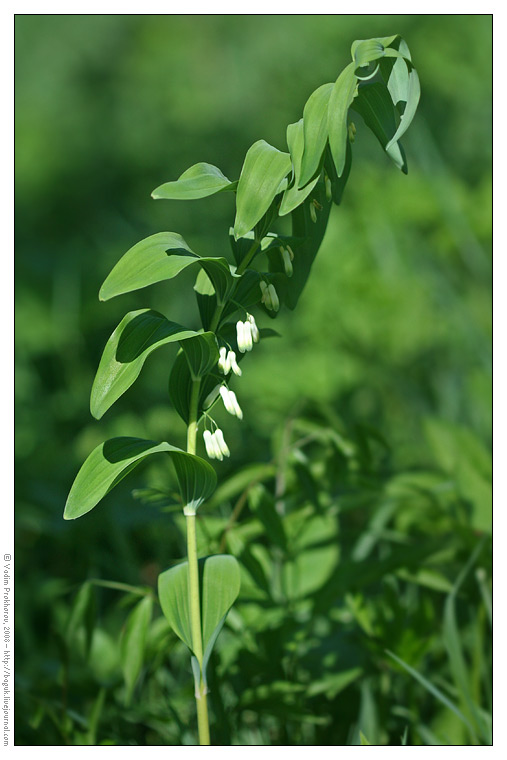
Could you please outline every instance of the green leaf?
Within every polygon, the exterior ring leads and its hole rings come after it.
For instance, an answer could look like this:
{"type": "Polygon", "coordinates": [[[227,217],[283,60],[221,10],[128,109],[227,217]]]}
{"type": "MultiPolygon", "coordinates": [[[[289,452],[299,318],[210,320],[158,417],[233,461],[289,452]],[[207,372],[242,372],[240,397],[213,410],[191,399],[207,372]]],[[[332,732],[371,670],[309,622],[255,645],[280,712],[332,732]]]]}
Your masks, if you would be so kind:
{"type": "Polygon", "coordinates": [[[309,697],[325,694],[328,699],[334,699],[338,693],[342,691],[364,673],[361,667],[356,667],[348,670],[336,673],[326,673],[322,679],[314,680],[308,684],[307,693],[309,697]]]}
{"type": "Polygon", "coordinates": [[[89,714],[88,723],[88,728],[86,737],[87,745],[90,746],[95,746],[97,743],[97,734],[100,721],[103,714],[106,693],[106,689],[102,687],[99,692],[95,701],[93,704],[89,714]]]}
{"type": "Polygon", "coordinates": [[[149,455],[161,452],[169,453],[174,464],[184,504],[195,510],[213,491],[216,485],[216,475],[211,465],[199,457],[186,453],[166,442],[158,443],[152,441],[129,437],[119,437],[108,440],[96,447],[87,458],[78,473],[70,491],[64,511],[64,519],[75,519],[85,514],[95,507],[105,495],[127,475],[135,466],[149,455]]]}
{"type": "Polygon", "coordinates": [[[295,252],[293,264],[293,274],[291,278],[287,278],[285,302],[290,309],[294,309],[309,276],[312,264],[323,239],[326,230],[331,204],[327,199],[324,181],[319,180],[313,191],[311,196],[292,212],[291,216],[292,222],[292,235],[303,240],[295,252]],[[313,222],[310,208],[314,198],[321,208],[315,211],[317,222],[313,222]]]}
{"type": "Polygon", "coordinates": [[[372,131],[395,164],[399,168],[406,174],[407,168],[404,151],[398,143],[392,143],[391,138],[396,132],[396,123],[393,103],[387,88],[381,81],[369,84],[363,85],[358,88],[358,94],[353,103],[352,108],[362,116],[366,125],[372,131]],[[388,143],[392,146],[387,150],[388,143]]]}
{"type": "Polygon", "coordinates": [[[217,305],[226,303],[228,299],[238,284],[239,276],[232,272],[225,258],[217,259],[200,259],[201,269],[194,284],[200,315],[204,330],[208,330],[212,324],[217,305]]]}
{"type": "Polygon", "coordinates": [[[216,491],[210,500],[208,506],[212,509],[221,505],[235,498],[255,484],[273,478],[276,474],[276,467],[272,464],[264,464],[250,464],[237,471],[227,479],[219,484],[216,491]]]}
{"type": "Polygon", "coordinates": [[[400,139],[407,130],[411,123],[415,115],[420,97],[420,82],[416,70],[412,69],[409,74],[407,89],[405,96],[406,100],[406,104],[400,123],[396,132],[386,147],[386,152],[400,139]]]}
{"type": "Polygon", "coordinates": [[[362,731],[359,732],[360,738],[360,745],[363,746],[371,746],[371,744],[362,732],[362,731]]]}
{"type": "Polygon", "coordinates": [[[252,511],[262,523],[266,530],[266,535],[269,535],[270,541],[278,546],[285,551],[287,547],[287,538],[282,520],[276,509],[274,499],[265,487],[261,483],[257,483],[248,490],[248,502],[252,511]]]}
{"type": "Polygon", "coordinates": [[[193,647],[191,629],[189,605],[188,562],[183,562],[159,575],[158,580],[158,594],[163,613],[175,633],[186,645],[193,652],[193,647]]]}
{"type": "MultiPolygon", "coordinates": [[[[182,419],[188,424],[189,418],[190,397],[192,384],[192,380],[187,359],[182,351],[177,356],[173,364],[169,380],[169,395],[174,407],[182,419]]],[[[223,376],[216,375],[211,373],[205,376],[201,381],[198,408],[198,421],[204,410],[204,402],[212,390],[223,382],[223,376]]]]}
{"type": "Polygon", "coordinates": [[[160,281],[173,278],[187,267],[195,263],[199,257],[190,249],[182,237],[178,233],[162,232],[153,235],[141,241],[132,247],[117,263],[104,282],[99,293],[100,300],[104,301],[121,294],[139,289],[160,281]]]}
{"type": "Polygon", "coordinates": [[[350,174],[352,161],[352,148],[349,140],[347,138],[346,149],[346,156],[344,168],[341,177],[338,177],[330,149],[327,144],[324,161],[324,168],[331,183],[331,194],[332,200],[336,205],[340,205],[343,195],[344,190],[350,174]]]}
{"type": "Polygon", "coordinates": [[[290,171],[291,167],[290,155],[276,149],[263,140],[259,140],[251,146],[246,155],[242,169],[237,190],[236,207],[236,214],[234,226],[234,238],[238,239],[253,229],[267,211],[278,192],[280,184],[290,171]]]}
{"type": "Polygon", "coordinates": [[[90,582],[86,582],[81,587],[73,602],[70,615],[67,624],[65,637],[69,648],[73,648],[79,641],[77,634],[80,628],[84,627],[85,635],[84,644],[84,653],[86,657],[90,650],[96,618],[96,606],[94,589],[90,582]]]}
{"type": "Polygon", "coordinates": [[[458,577],[451,592],[448,596],[444,605],[443,626],[443,640],[448,654],[451,672],[465,712],[470,721],[470,729],[475,741],[477,740],[476,731],[480,732],[482,738],[486,744],[489,740],[489,730],[481,715],[480,706],[476,703],[473,693],[474,689],[472,673],[468,671],[462,644],[463,638],[459,629],[456,608],[456,599],[461,586],[475,563],[485,543],[485,537],[476,546],[458,577]]]}
{"type": "Polygon", "coordinates": [[[230,295],[235,287],[239,276],[231,272],[228,261],[222,257],[212,258],[214,257],[202,257],[197,261],[205,271],[209,278],[213,286],[216,295],[220,304],[224,303],[230,295]]]}
{"type": "Polygon", "coordinates": [[[335,83],[328,83],[321,86],[311,94],[304,108],[303,115],[304,147],[301,165],[301,173],[297,187],[302,188],[319,173],[322,157],[328,137],[328,105],[335,83]]]}
{"type": "Polygon", "coordinates": [[[230,182],[218,168],[208,163],[200,162],[187,169],[177,180],[165,183],[155,189],[152,194],[153,199],[164,199],[187,200],[204,198],[223,191],[233,191],[236,187],[238,182],[230,182]]]}
{"type": "Polygon", "coordinates": [[[148,308],[130,312],[124,317],[107,342],[103,352],[92,388],[90,405],[91,413],[98,420],[112,405],[135,381],[139,375],[146,359],[154,350],[166,344],[194,337],[197,333],[167,319],[161,314],[148,308]]]}
{"type": "Polygon", "coordinates": [[[399,39],[399,35],[379,38],[373,38],[365,40],[357,40],[352,43],[351,50],[351,55],[357,67],[364,67],[369,63],[382,57],[385,53],[385,48],[389,47],[394,42],[399,39]]]}
{"type": "Polygon", "coordinates": [[[293,183],[285,190],[281,203],[278,215],[283,216],[289,213],[302,203],[305,199],[312,191],[319,179],[318,175],[302,189],[298,189],[301,182],[301,165],[303,157],[303,152],[305,144],[303,129],[303,119],[298,122],[287,126],[287,141],[293,163],[294,179],[293,183]]]}
{"type": "Polygon", "coordinates": [[[436,687],[417,671],[414,669],[393,653],[388,650],[386,650],[387,655],[393,659],[438,700],[454,713],[469,729],[470,727],[468,721],[462,713],[451,700],[436,687]]]}
{"type": "Polygon", "coordinates": [[[206,681],[206,669],[213,647],[225,621],[228,612],[239,595],[240,587],[240,568],[236,559],[229,555],[215,555],[204,560],[202,578],[202,615],[203,637],[203,659],[202,668],[204,679],[206,681]]]}
{"type": "Polygon", "coordinates": [[[201,378],[209,372],[217,362],[219,357],[219,352],[215,334],[212,332],[204,332],[181,342],[181,346],[187,360],[191,375],[193,381],[201,378]]]}
{"type": "Polygon", "coordinates": [[[409,63],[411,59],[409,49],[405,42],[401,39],[399,49],[400,57],[392,58],[389,54],[381,61],[380,66],[382,75],[386,83],[392,99],[393,104],[396,105],[401,102],[405,104],[408,98],[409,80],[409,63]]]}
{"type": "Polygon", "coordinates": [[[200,269],[194,284],[194,290],[196,295],[201,321],[205,331],[209,330],[212,323],[217,305],[217,301],[216,292],[212,282],[204,269],[200,269]]]}
{"type": "Polygon", "coordinates": [[[330,96],[328,108],[328,131],[330,148],[338,177],[342,175],[345,166],[347,145],[347,122],[348,110],[354,98],[357,85],[357,78],[355,74],[355,64],[351,63],[345,68],[336,81],[330,96]]]}
{"type": "Polygon", "coordinates": [[[134,246],[122,257],[105,280],[99,294],[100,300],[107,300],[118,295],[140,289],[160,281],[174,278],[187,267],[198,264],[205,270],[213,283],[220,299],[225,299],[234,287],[234,276],[225,257],[200,257],[191,250],[181,236],[175,233],[164,232],[152,235],[134,246]]]}
{"type": "Polygon", "coordinates": [[[146,638],[152,615],[153,601],[151,597],[144,597],[135,607],[129,616],[120,644],[120,654],[123,674],[126,686],[126,704],[130,704],[134,689],[142,668],[144,657],[146,638]]]}
{"type": "MultiPolygon", "coordinates": [[[[203,657],[201,665],[204,678],[209,657],[226,617],[240,590],[240,571],[238,562],[234,557],[227,555],[216,555],[199,560],[199,564],[203,657]]],[[[189,605],[188,562],[184,562],[160,574],[158,581],[159,597],[163,613],[176,634],[188,647],[193,652],[189,605]]]]}

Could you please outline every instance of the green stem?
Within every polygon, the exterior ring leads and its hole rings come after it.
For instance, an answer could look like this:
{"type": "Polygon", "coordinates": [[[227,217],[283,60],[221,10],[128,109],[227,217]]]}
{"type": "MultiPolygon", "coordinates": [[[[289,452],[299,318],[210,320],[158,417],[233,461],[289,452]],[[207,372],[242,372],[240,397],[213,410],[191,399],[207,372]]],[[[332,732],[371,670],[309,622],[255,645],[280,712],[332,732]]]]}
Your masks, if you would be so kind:
{"type": "Polygon", "coordinates": [[[244,273],[254,257],[260,244],[260,240],[254,239],[252,245],[240,264],[236,270],[236,274],[240,275],[244,273]]]}
{"type": "MultiPolygon", "coordinates": [[[[202,668],[203,653],[200,605],[199,578],[196,538],[196,515],[186,515],[187,529],[187,550],[189,575],[190,616],[193,650],[195,656],[202,668]]],[[[199,741],[200,745],[210,745],[210,738],[206,691],[201,672],[200,684],[196,688],[195,694],[197,710],[199,741]]]]}
{"type": "MultiPolygon", "coordinates": [[[[190,617],[193,652],[202,669],[203,652],[200,601],[199,578],[196,535],[196,514],[186,514],[187,534],[187,553],[189,573],[189,589],[190,617]]],[[[201,671],[201,678],[195,692],[198,725],[199,741],[200,745],[210,745],[210,737],[206,690],[201,671]]],[[[192,385],[187,436],[187,452],[195,455],[196,445],[198,404],[201,380],[193,380],[192,385]]]]}
{"type": "Polygon", "coordinates": [[[196,454],[196,447],[198,404],[199,400],[200,388],[201,382],[199,378],[192,381],[192,385],[189,412],[189,419],[187,431],[187,452],[194,455],[196,454]]]}
{"type": "MultiPolygon", "coordinates": [[[[196,685],[195,693],[197,714],[199,741],[200,745],[210,745],[210,737],[207,701],[207,691],[202,675],[203,647],[200,602],[199,576],[196,535],[196,514],[186,514],[187,538],[187,554],[189,573],[189,596],[192,649],[201,669],[200,683],[196,685]]],[[[197,378],[192,380],[187,433],[187,452],[196,455],[196,444],[201,380],[197,378]]],[[[217,328],[224,308],[224,304],[217,304],[210,326],[210,331],[215,332],[217,328]]],[[[255,253],[258,244],[256,240],[242,263],[244,264],[243,272],[255,253]]]]}

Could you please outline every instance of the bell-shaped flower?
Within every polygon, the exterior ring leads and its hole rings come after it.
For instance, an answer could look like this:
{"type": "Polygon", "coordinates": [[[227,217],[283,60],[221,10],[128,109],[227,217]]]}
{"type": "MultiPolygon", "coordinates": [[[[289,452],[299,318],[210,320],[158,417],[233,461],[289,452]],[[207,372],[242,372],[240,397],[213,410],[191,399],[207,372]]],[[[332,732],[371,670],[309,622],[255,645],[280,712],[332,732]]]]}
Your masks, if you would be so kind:
{"type": "Polygon", "coordinates": [[[293,252],[289,246],[285,247],[281,247],[280,249],[282,257],[284,268],[285,273],[288,277],[292,277],[293,273],[293,267],[292,263],[294,256],[293,252]]]}
{"type": "Polygon", "coordinates": [[[234,351],[229,351],[227,357],[228,365],[232,370],[235,375],[240,376],[242,375],[242,371],[238,364],[236,359],[236,355],[234,351]]]}
{"type": "Polygon", "coordinates": [[[230,363],[228,359],[227,349],[225,347],[221,347],[219,353],[218,367],[221,372],[225,375],[229,373],[231,368],[230,363]]]}
{"type": "Polygon", "coordinates": [[[215,448],[212,433],[208,430],[204,430],[203,437],[207,454],[210,459],[215,459],[216,457],[215,448]]]}
{"type": "Polygon", "coordinates": [[[214,437],[217,445],[223,456],[228,457],[230,456],[230,451],[224,439],[223,433],[221,429],[217,429],[214,434],[214,437]]]}
{"type": "Polygon", "coordinates": [[[276,290],[271,282],[268,287],[268,291],[271,304],[271,309],[276,312],[279,310],[279,301],[278,296],[276,290]]]}
{"type": "Polygon", "coordinates": [[[237,340],[238,348],[241,353],[245,353],[247,351],[251,351],[253,346],[252,339],[251,325],[248,321],[244,322],[238,321],[236,326],[237,336],[237,340]]]}
{"type": "Polygon", "coordinates": [[[221,395],[226,409],[231,415],[236,416],[240,419],[244,417],[241,409],[238,404],[236,396],[234,392],[229,390],[225,385],[222,385],[220,389],[220,395],[221,395]]]}
{"type": "Polygon", "coordinates": [[[278,311],[279,307],[279,301],[277,293],[272,283],[267,284],[266,282],[262,281],[260,283],[262,294],[261,302],[264,303],[267,309],[273,311],[278,311]]]}
{"type": "Polygon", "coordinates": [[[255,318],[250,314],[247,315],[247,320],[250,325],[250,329],[253,342],[258,342],[260,337],[258,328],[256,324],[255,318]]]}

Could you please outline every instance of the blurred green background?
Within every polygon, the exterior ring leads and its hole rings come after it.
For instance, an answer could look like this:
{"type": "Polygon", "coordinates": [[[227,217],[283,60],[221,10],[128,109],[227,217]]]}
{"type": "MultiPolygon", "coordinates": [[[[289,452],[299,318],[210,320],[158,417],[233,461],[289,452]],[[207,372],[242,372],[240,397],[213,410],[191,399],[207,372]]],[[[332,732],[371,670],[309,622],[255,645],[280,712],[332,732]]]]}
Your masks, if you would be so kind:
{"type": "MultiPolygon", "coordinates": [[[[230,255],[227,232],[234,214],[232,193],[190,203],[152,201],[150,191],[200,160],[217,165],[231,180],[237,179],[247,147],[261,137],[284,151],[286,125],[300,119],[305,101],[316,86],[334,80],[349,60],[350,43],[356,39],[400,33],[408,44],[421,81],[422,97],[417,117],[403,141],[409,163],[408,177],[396,171],[357,115],[353,168],[341,207],[333,209],[329,229],[296,312],[282,312],[273,325],[283,338],[262,343],[246,363],[238,396],[246,418],[240,427],[223,420],[232,457],[225,470],[270,458],[273,431],[293,412],[311,406],[327,410],[351,436],[358,429],[373,429],[388,443],[390,472],[439,471],[466,503],[465,520],[446,523],[438,538],[451,533],[460,541],[447,575],[451,584],[490,523],[491,363],[491,17],[486,15],[326,16],[17,15],[16,29],[16,524],[18,744],[70,743],[55,722],[33,718],[42,704],[60,704],[63,657],[57,634],[80,584],[89,577],[153,586],[157,573],[181,554],[161,511],[133,499],[130,492],[150,480],[147,468],[131,477],[96,510],[75,524],[62,521],[64,501],[78,467],[93,447],[109,436],[132,435],[184,444],[185,429],[167,399],[167,377],[174,351],[169,347],[151,356],[138,382],[99,423],[89,416],[89,392],[104,343],[125,312],[150,305],[175,321],[197,328],[197,309],[188,303],[189,276],[99,304],[97,289],[123,252],[147,235],[164,230],[179,232],[200,255],[230,255]]],[[[77,675],[70,700],[78,714],[94,693],[85,676],[77,675]]],[[[104,620],[115,597],[98,600],[104,620]]],[[[125,743],[151,743],[146,732],[125,743]]],[[[330,744],[340,741],[331,734],[313,740],[330,744]]],[[[155,463],[152,477],[162,479],[161,466],[155,463]]],[[[422,529],[431,537],[431,522],[422,529]]]]}

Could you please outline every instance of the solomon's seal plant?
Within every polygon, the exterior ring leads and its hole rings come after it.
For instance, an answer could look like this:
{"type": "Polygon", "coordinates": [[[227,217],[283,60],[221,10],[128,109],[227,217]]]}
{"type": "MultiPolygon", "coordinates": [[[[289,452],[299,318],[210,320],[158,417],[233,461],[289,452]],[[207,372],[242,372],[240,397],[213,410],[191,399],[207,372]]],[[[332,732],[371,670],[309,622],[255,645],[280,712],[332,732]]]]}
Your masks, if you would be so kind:
{"type": "MultiPolygon", "coordinates": [[[[187,559],[160,574],[158,585],[160,605],[173,630],[189,649],[194,680],[200,745],[210,744],[207,702],[207,667],[213,646],[240,589],[240,569],[236,558],[223,554],[198,559],[196,545],[196,513],[215,488],[218,478],[212,465],[197,452],[202,446],[208,459],[221,461],[231,455],[224,433],[213,420],[213,407],[222,403],[230,414],[242,420],[241,397],[241,360],[274,331],[257,326],[263,314],[275,317],[281,307],[295,308],[325,233],[331,206],[340,202],[351,169],[352,149],[356,129],[348,114],[351,109],[361,116],[398,168],[406,173],[406,159],[400,140],[412,121],[419,99],[419,82],[406,44],[398,35],[354,42],[351,50],[352,60],[336,80],[317,87],[306,102],[301,119],[287,127],[287,150],[279,150],[260,138],[248,149],[238,181],[230,181],[216,166],[198,162],[175,180],[161,185],[152,193],[154,199],[187,200],[203,198],[221,192],[229,193],[236,207],[233,227],[229,230],[232,258],[199,256],[177,232],[159,232],[134,245],[118,262],[102,285],[99,296],[102,301],[172,278],[190,267],[195,274],[194,289],[202,325],[198,329],[173,322],[164,315],[147,307],[126,314],[105,345],[91,393],[91,412],[98,420],[137,379],[149,354],[167,343],[178,343],[180,348],[170,373],[169,392],[172,403],[186,426],[186,451],[169,442],[126,437],[109,439],[92,451],[78,473],[67,500],[64,517],[70,521],[86,514],[137,464],[153,454],[166,453],[174,466],[187,525],[187,559]],[[290,217],[291,233],[284,236],[275,230],[279,217],[290,217]]],[[[151,598],[139,603],[134,623],[142,630],[151,615],[151,598]]],[[[128,687],[131,691],[137,674],[132,673],[128,687]]]]}

